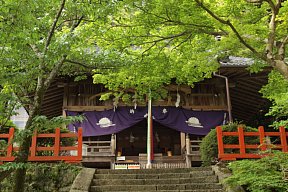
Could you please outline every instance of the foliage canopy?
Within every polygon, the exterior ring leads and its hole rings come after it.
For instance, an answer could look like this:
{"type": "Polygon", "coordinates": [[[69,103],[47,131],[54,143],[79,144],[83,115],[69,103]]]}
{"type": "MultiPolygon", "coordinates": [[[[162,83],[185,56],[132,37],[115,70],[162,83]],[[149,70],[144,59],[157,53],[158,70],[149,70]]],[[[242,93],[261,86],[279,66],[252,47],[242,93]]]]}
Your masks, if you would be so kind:
{"type": "Polygon", "coordinates": [[[287,78],[288,76],[287,63],[285,59],[287,52],[286,48],[288,40],[287,31],[287,16],[288,2],[284,1],[240,0],[242,1],[229,0],[225,1],[221,0],[215,1],[205,0],[201,1],[197,0],[191,1],[186,0],[176,1],[172,0],[134,1],[127,0],[118,3],[113,14],[107,17],[107,22],[99,28],[103,35],[97,39],[97,45],[102,48],[119,51],[124,57],[128,56],[126,65],[120,68],[103,72],[96,71],[94,78],[95,83],[104,83],[109,90],[121,92],[133,87],[139,96],[151,90],[155,92],[164,85],[175,79],[177,84],[186,83],[190,85],[207,77],[211,77],[211,73],[219,67],[218,61],[222,58],[230,55],[253,58],[254,64],[249,68],[253,72],[257,72],[265,66],[270,66],[274,68],[287,78]],[[221,37],[221,41],[215,41],[217,37],[221,37]]]}

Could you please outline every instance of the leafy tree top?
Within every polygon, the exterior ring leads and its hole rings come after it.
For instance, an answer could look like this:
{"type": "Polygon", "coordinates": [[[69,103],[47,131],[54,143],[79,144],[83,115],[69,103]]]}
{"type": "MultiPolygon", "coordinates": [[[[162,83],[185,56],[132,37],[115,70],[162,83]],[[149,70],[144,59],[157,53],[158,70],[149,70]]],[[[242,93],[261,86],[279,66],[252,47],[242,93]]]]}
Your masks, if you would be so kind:
{"type": "Polygon", "coordinates": [[[232,55],[253,58],[255,64],[251,68],[253,72],[261,70],[263,66],[270,65],[276,69],[287,78],[288,74],[288,68],[285,58],[288,39],[287,32],[287,14],[288,5],[287,1],[259,0],[243,0],[239,1],[231,0],[223,1],[197,0],[191,1],[185,0],[177,1],[173,0],[133,1],[127,0],[119,3],[113,14],[108,16],[106,23],[100,27],[101,37],[98,38],[97,43],[100,47],[119,50],[124,56],[129,55],[130,63],[120,69],[94,75],[95,82],[105,83],[110,90],[118,90],[134,87],[138,92],[148,92],[148,88],[155,90],[163,83],[169,83],[171,79],[176,78],[177,83],[187,83],[191,85],[195,82],[211,76],[211,72],[216,70],[219,66],[217,61],[225,56],[232,55]],[[216,41],[215,37],[221,37],[221,41],[216,41]]]}

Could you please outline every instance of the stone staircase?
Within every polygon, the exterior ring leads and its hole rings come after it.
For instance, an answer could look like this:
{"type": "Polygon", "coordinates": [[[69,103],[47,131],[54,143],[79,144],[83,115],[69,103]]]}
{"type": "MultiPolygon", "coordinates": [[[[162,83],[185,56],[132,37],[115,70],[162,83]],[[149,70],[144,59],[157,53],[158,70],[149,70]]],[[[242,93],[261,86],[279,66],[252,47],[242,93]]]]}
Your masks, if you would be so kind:
{"type": "Polygon", "coordinates": [[[195,167],[191,168],[165,169],[151,169],[129,170],[96,170],[92,183],[91,182],[90,192],[99,192],[106,191],[112,192],[129,191],[134,192],[139,191],[143,191],[150,192],[148,191],[185,192],[220,192],[224,191],[221,184],[218,183],[218,179],[210,167],[195,167]]]}

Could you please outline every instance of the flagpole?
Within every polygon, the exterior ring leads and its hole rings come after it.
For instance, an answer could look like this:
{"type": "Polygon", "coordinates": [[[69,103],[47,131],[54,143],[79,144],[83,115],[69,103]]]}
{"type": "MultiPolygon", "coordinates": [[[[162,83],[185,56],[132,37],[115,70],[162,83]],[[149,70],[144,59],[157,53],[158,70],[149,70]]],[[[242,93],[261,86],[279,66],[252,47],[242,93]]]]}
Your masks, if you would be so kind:
{"type": "Polygon", "coordinates": [[[149,169],[152,167],[151,164],[151,129],[152,113],[152,109],[151,111],[152,104],[151,97],[151,93],[149,93],[148,107],[148,111],[147,126],[147,164],[146,168],[150,168],[149,169]]]}

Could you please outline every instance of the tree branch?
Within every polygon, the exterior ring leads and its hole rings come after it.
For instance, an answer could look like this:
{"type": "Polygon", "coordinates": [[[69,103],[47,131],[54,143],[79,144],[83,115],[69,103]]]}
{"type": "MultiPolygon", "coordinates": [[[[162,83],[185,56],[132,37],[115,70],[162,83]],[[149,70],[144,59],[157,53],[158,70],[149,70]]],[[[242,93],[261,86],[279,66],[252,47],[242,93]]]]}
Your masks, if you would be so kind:
{"type": "Polygon", "coordinates": [[[0,174],[0,183],[7,177],[15,171],[15,170],[10,169],[10,170],[1,171],[0,174]]]}
{"type": "Polygon", "coordinates": [[[246,0],[247,3],[263,3],[264,0],[246,0]]]}
{"type": "MultiPolygon", "coordinates": [[[[26,87],[24,87],[20,85],[17,86],[21,92],[21,95],[20,92],[18,95],[17,93],[16,95],[18,99],[21,103],[21,104],[26,105],[30,105],[34,102],[33,101],[31,98],[31,94],[29,97],[29,94],[25,88],[26,87]],[[23,98],[24,96],[24,100],[23,98]],[[27,98],[27,102],[26,100],[27,98]]],[[[16,93],[16,91],[14,92],[16,93]]]]}
{"type": "Polygon", "coordinates": [[[142,7],[135,5],[134,6],[142,11],[147,14],[152,15],[158,18],[165,20],[170,20],[166,18],[156,14],[149,12],[142,7]]]}
{"type": "Polygon", "coordinates": [[[182,33],[174,34],[176,35],[164,36],[157,36],[160,38],[151,41],[143,42],[142,44],[157,43],[161,41],[167,40],[169,39],[173,39],[179,37],[184,36],[188,34],[192,34],[191,33],[190,31],[183,31],[182,33]]]}
{"type": "MultiPolygon", "coordinates": [[[[66,62],[77,65],[87,68],[92,69],[96,69],[96,67],[88,66],[90,65],[86,64],[76,61],[74,61],[67,59],[63,62],[66,62]]],[[[100,67],[100,69],[115,69],[115,67],[100,67]]]]}
{"type": "Polygon", "coordinates": [[[276,30],[276,17],[279,11],[279,8],[281,7],[275,6],[275,4],[270,0],[265,0],[269,5],[271,9],[272,13],[269,23],[269,28],[268,41],[266,47],[266,55],[267,59],[273,59],[273,49],[275,40],[276,30]]]}
{"type": "Polygon", "coordinates": [[[195,2],[211,16],[216,20],[223,24],[228,25],[237,37],[241,43],[256,55],[260,58],[264,60],[266,60],[263,56],[262,54],[261,54],[244,40],[242,36],[239,33],[232,23],[228,20],[227,21],[222,19],[215,14],[209,9],[205,6],[204,7],[203,3],[198,0],[195,0],[195,2]]]}
{"type": "Polygon", "coordinates": [[[246,2],[251,3],[262,3],[264,1],[262,0],[246,0],[246,2]]]}
{"type": "Polygon", "coordinates": [[[43,56],[41,52],[36,45],[31,44],[27,44],[33,51],[40,60],[41,58],[42,60],[43,56]]]}
{"type": "MultiPolygon", "coordinates": [[[[74,23],[70,31],[71,32],[72,32],[79,26],[81,22],[84,18],[83,14],[77,21],[77,22],[74,23]]],[[[75,21],[76,21],[76,20],[75,19],[75,21]]]]}
{"type": "MultiPolygon", "coordinates": [[[[43,90],[42,87],[44,84],[43,76],[44,70],[44,65],[45,61],[44,61],[46,53],[50,44],[52,37],[55,31],[56,25],[60,17],[65,5],[65,0],[62,0],[60,7],[54,19],[53,23],[49,32],[48,33],[47,38],[42,54],[42,58],[39,64],[39,72],[40,74],[38,75],[37,86],[35,91],[36,95],[43,90]]],[[[39,98],[34,98],[34,100],[37,100],[39,98]]]]}
{"type": "Polygon", "coordinates": [[[284,60],[285,56],[285,48],[288,42],[288,34],[281,43],[278,51],[279,59],[284,60]]]}
{"type": "Polygon", "coordinates": [[[49,46],[53,35],[55,31],[56,25],[60,17],[65,5],[65,0],[62,0],[60,7],[58,11],[51,27],[50,32],[49,30],[47,38],[43,53],[44,56],[46,52],[48,48],[48,46],[49,46]]]}
{"type": "Polygon", "coordinates": [[[262,0],[268,3],[272,9],[275,9],[275,5],[273,1],[271,0],[262,0]]]}
{"type": "Polygon", "coordinates": [[[62,25],[67,22],[69,22],[74,21],[72,22],[77,21],[81,19],[82,21],[91,22],[95,22],[95,20],[91,20],[82,18],[83,16],[82,17],[73,19],[69,19],[65,20],[58,24],[56,28],[58,28],[62,25]]]}
{"type": "Polygon", "coordinates": [[[51,83],[54,79],[58,73],[58,72],[62,66],[65,61],[65,60],[67,56],[68,55],[63,55],[62,57],[55,65],[49,74],[49,75],[45,81],[43,87],[44,85],[43,90],[49,89],[47,88],[49,87],[51,83]]]}
{"type": "Polygon", "coordinates": [[[157,45],[157,42],[150,42],[153,44],[150,46],[142,52],[142,61],[143,59],[144,54],[150,50],[155,46],[157,45]]]}
{"type": "MultiPolygon", "coordinates": [[[[55,65],[49,74],[49,75],[45,81],[44,82],[43,86],[43,90],[47,90],[51,83],[57,75],[59,71],[63,65],[66,60],[67,56],[65,53],[60,60],[55,65]]],[[[65,0],[63,0],[61,6],[55,19],[54,22],[55,25],[53,25],[54,29],[55,29],[57,21],[59,18],[63,9],[65,4],[65,0]]],[[[70,36],[74,30],[78,27],[84,17],[83,15],[82,15],[77,22],[74,23],[70,30],[70,36]]]]}
{"type": "Polygon", "coordinates": [[[186,42],[191,38],[192,34],[189,35],[189,36],[182,41],[177,45],[172,48],[175,49],[176,49],[186,42]]]}

